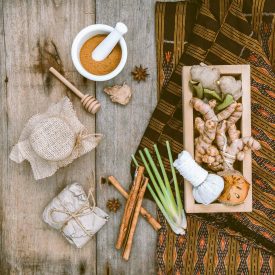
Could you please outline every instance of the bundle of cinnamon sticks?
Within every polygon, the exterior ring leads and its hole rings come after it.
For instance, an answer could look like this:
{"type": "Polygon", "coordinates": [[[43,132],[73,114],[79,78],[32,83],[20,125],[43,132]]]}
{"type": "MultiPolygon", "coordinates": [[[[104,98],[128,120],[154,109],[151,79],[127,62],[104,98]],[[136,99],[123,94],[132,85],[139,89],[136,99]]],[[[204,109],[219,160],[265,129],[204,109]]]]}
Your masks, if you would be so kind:
{"type": "MultiPolygon", "coordinates": [[[[141,206],[144,195],[148,182],[148,178],[144,177],[144,166],[139,166],[136,172],[135,178],[128,197],[125,207],[120,227],[120,229],[116,245],[117,250],[124,247],[123,255],[123,259],[128,260],[130,255],[134,235],[137,224],[139,213],[143,211],[143,216],[145,216],[147,220],[150,219],[150,224],[153,218],[153,221],[154,226],[159,230],[160,226],[156,220],[141,206]],[[157,223],[155,225],[154,221],[157,223]]],[[[116,188],[119,184],[114,177],[108,177],[109,180],[116,188]]],[[[126,194],[126,192],[122,189],[126,194]]]]}
{"type": "MultiPolygon", "coordinates": [[[[161,227],[160,223],[150,214],[148,210],[147,210],[143,207],[141,207],[140,212],[140,213],[147,222],[152,226],[154,230],[158,231],[161,227]]],[[[109,176],[108,178],[108,182],[114,186],[126,200],[129,198],[129,195],[119,182],[114,176],[109,176]]]]}

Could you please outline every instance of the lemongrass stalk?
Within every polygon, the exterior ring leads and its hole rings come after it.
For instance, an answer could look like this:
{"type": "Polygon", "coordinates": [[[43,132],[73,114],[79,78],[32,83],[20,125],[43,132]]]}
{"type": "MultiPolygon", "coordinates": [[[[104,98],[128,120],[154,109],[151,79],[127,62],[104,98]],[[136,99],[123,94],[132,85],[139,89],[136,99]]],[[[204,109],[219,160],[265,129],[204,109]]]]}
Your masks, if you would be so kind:
{"type": "Polygon", "coordinates": [[[162,191],[165,196],[169,201],[170,199],[170,197],[166,188],[162,179],[156,166],[148,149],[146,148],[145,147],[144,151],[151,166],[155,176],[156,176],[157,180],[162,191]]]}
{"type": "Polygon", "coordinates": [[[165,200],[165,198],[162,192],[158,186],[153,174],[141,150],[140,149],[139,153],[141,157],[143,163],[150,178],[150,179],[152,182],[157,193],[161,200],[165,200]]]}
{"type": "Polygon", "coordinates": [[[170,145],[168,141],[166,141],[166,145],[168,153],[171,169],[172,174],[173,178],[174,184],[176,195],[177,204],[178,208],[178,213],[180,213],[181,212],[183,208],[180,194],[179,189],[179,188],[176,175],[175,169],[173,165],[173,160],[170,145]]]}
{"type": "Polygon", "coordinates": [[[139,165],[134,155],[132,153],[131,157],[136,167],[136,169],[139,165]]]}
{"type": "Polygon", "coordinates": [[[150,168],[148,163],[143,154],[142,151],[139,151],[142,161],[153,184],[159,198],[163,206],[166,210],[171,216],[177,215],[177,210],[176,208],[172,208],[170,204],[171,203],[167,192],[163,183],[165,193],[163,194],[159,187],[157,182],[150,168]]]}
{"type": "MultiPolygon", "coordinates": [[[[167,199],[168,200],[162,201],[162,205],[168,213],[172,213],[173,214],[169,215],[169,219],[168,221],[175,232],[182,232],[179,234],[182,234],[184,230],[183,230],[186,225],[186,220],[184,211],[182,207],[181,200],[179,206],[178,204],[172,202],[175,202],[174,195],[171,196],[170,197],[168,193],[167,199]]],[[[160,176],[149,151],[146,147],[145,152],[154,172],[156,176],[159,180],[159,184],[164,186],[163,187],[165,188],[163,181],[160,177],[160,176]]],[[[167,193],[169,192],[165,189],[167,193]]],[[[173,159],[172,162],[173,164],[173,159]]]]}
{"type": "MultiPolygon", "coordinates": [[[[149,176],[151,181],[153,184],[159,198],[164,206],[166,205],[166,198],[160,189],[158,185],[150,168],[147,161],[146,160],[141,150],[140,149],[139,153],[141,157],[143,163],[149,176]]],[[[170,209],[169,208],[166,210],[172,214],[170,209]]]]}
{"type": "MultiPolygon", "coordinates": [[[[154,146],[155,150],[162,173],[162,179],[159,173],[148,149],[145,152],[148,159],[150,166],[145,157],[141,151],[139,151],[142,161],[153,184],[154,189],[148,183],[148,189],[160,210],[173,231],[177,234],[185,234],[185,230],[187,225],[184,209],[183,209],[179,191],[178,185],[174,168],[172,165],[173,161],[170,147],[168,141],[166,144],[174,182],[176,195],[176,201],[171,188],[171,186],[158,150],[156,146],[154,146]],[[153,169],[151,171],[150,165],[153,169]],[[163,194],[162,190],[165,190],[163,194]]],[[[133,160],[136,166],[139,165],[134,156],[132,155],[133,160]]]]}
{"type": "MultiPolygon", "coordinates": [[[[166,212],[157,196],[154,191],[150,185],[149,183],[147,186],[152,196],[156,202],[161,211],[165,217],[169,217],[168,216],[167,212],[166,212]]],[[[136,167],[140,166],[139,165],[134,155],[131,155],[133,161],[136,167]]]]}
{"type": "Polygon", "coordinates": [[[151,194],[159,208],[163,215],[173,231],[177,234],[183,235],[184,233],[185,235],[186,221],[184,211],[182,212],[180,218],[179,216],[180,220],[179,223],[177,218],[177,224],[165,210],[161,203],[154,192],[152,188],[148,184],[148,188],[151,194]]]}
{"type": "Polygon", "coordinates": [[[170,213],[171,211],[173,215],[177,215],[177,206],[176,206],[173,194],[171,195],[169,195],[168,191],[165,186],[163,181],[156,166],[148,149],[146,147],[144,150],[147,157],[154,173],[154,174],[156,177],[159,185],[163,191],[165,198],[166,198],[163,204],[163,205],[167,210],[168,208],[170,213]]]}
{"type": "Polygon", "coordinates": [[[155,201],[162,213],[165,217],[168,222],[174,226],[177,226],[175,222],[171,219],[169,215],[165,210],[163,206],[155,193],[151,186],[148,183],[147,187],[155,201]]]}
{"type": "Polygon", "coordinates": [[[159,151],[155,143],[154,146],[154,147],[157,158],[161,169],[165,184],[166,184],[166,187],[168,191],[170,197],[174,199],[171,200],[173,200],[173,204],[175,207],[176,203],[174,197],[169,180],[163,164],[159,151]]]}

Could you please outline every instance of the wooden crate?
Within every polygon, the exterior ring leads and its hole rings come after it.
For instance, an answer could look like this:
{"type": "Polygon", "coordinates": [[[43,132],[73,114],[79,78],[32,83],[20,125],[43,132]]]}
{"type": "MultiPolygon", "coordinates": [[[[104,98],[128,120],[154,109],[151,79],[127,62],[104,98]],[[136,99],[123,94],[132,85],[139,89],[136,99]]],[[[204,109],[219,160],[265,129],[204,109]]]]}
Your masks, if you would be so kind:
{"type": "MultiPolygon", "coordinates": [[[[195,202],[192,192],[192,186],[189,182],[185,180],[185,186],[184,199],[185,211],[188,213],[203,213],[226,212],[252,212],[252,162],[251,151],[245,152],[245,157],[243,161],[240,165],[241,171],[251,185],[246,199],[243,204],[235,206],[229,206],[216,202],[206,206],[195,202]]],[[[240,99],[243,105],[243,113],[240,124],[241,124],[241,130],[242,136],[251,136],[251,108],[250,85],[250,65],[220,65],[218,66],[213,66],[219,69],[222,75],[232,75],[242,80],[242,87],[243,95],[241,99],[240,99]]],[[[192,91],[188,83],[191,78],[190,73],[191,66],[184,66],[182,71],[183,95],[183,117],[184,149],[187,150],[194,158],[194,111],[190,103],[192,96],[192,91]]]]}

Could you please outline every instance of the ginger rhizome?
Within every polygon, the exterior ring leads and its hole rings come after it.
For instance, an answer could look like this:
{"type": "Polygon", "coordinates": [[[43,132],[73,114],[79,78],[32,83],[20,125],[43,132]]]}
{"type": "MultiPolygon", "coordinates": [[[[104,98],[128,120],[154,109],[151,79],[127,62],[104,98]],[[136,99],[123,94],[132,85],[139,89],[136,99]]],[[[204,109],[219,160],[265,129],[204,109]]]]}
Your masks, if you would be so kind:
{"type": "Polygon", "coordinates": [[[203,99],[207,95],[215,98],[221,101],[225,97],[230,95],[233,100],[237,101],[242,95],[242,81],[239,79],[237,79],[233,76],[226,75],[222,76],[220,72],[216,67],[208,66],[204,63],[200,63],[200,65],[195,65],[191,67],[190,71],[191,79],[190,83],[195,86],[194,88],[198,89],[199,87],[201,98],[197,93],[196,97],[203,99]]]}
{"type": "Polygon", "coordinates": [[[209,67],[203,63],[200,63],[200,65],[196,65],[192,66],[190,72],[192,81],[195,81],[200,82],[203,87],[211,90],[218,90],[218,84],[217,82],[220,78],[220,72],[218,69],[209,67]]]}
{"type": "Polygon", "coordinates": [[[238,100],[242,95],[242,81],[240,80],[236,80],[235,77],[231,76],[222,76],[217,82],[222,93],[225,94],[231,94],[235,100],[238,100]]]}
{"type": "Polygon", "coordinates": [[[196,111],[200,113],[202,117],[195,117],[195,129],[198,131],[199,135],[195,140],[195,160],[199,163],[205,163],[211,170],[216,171],[234,169],[233,165],[236,160],[243,161],[245,151],[249,149],[256,150],[260,150],[260,143],[251,137],[246,137],[240,138],[240,131],[237,129],[236,124],[242,115],[242,104],[235,101],[222,111],[216,114],[214,110],[216,105],[216,100],[211,100],[207,103],[198,98],[192,98],[190,103],[196,111]]]}

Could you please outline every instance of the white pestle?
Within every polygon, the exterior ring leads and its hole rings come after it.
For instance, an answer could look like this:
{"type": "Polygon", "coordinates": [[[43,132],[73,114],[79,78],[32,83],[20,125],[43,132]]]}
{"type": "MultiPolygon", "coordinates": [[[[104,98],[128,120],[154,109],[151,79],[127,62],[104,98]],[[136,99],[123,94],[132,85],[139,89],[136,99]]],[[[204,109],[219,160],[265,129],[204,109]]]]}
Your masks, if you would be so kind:
{"type": "Polygon", "coordinates": [[[108,56],[119,41],[120,39],[128,30],[127,26],[123,23],[122,22],[118,22],[115,27],[113,31],[96,47],[92,53],[92,58],[96,61],[101,61],[105,59],[108,56]]]}

